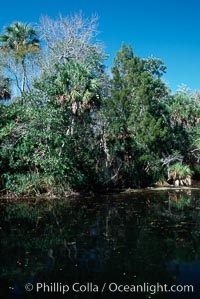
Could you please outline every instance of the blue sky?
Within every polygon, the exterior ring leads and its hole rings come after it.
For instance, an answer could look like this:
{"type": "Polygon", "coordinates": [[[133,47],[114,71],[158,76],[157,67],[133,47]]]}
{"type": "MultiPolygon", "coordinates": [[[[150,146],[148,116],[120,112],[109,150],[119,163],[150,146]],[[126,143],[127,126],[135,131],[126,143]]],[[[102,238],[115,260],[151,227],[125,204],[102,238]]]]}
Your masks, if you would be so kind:
{"type": "Polygon", "coordinates": [[[167,66],[167,73],[163,79],[174,92],[180,84],[186,84],[191,90],[200,89],[200,1],[198,0],[134,0],[36,0],[32,1],[22,0],[7,0],[1,2],[0,26],[1,32],[3,27],[15,21],[30,22],[38,22],[41,15],[47,15],[54,18],[59,14],[67,15],[79,12],[81,10],[86,17],[90,16],[95,13],[99,16],[99,38],[105,45],[105,50],[110,56],[106,64],[110,66],[117,51],[120,49],[122,42],[132,45],[135,54],[140,57],[145,57],[154,56],[162,59],[167,66]]]}

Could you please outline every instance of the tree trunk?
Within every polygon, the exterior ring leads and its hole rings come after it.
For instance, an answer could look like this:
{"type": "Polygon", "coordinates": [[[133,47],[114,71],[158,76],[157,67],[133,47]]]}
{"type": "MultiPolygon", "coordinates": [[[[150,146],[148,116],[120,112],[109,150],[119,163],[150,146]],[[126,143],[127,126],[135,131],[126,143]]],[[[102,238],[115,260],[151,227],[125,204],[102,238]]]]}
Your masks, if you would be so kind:
{"type": "Polygon", "coordinates": [[[22,65],[22,79],[21,92],[24,93],[25,89],[26,74],[26,68],[24,58],[23,58],[21,63],[22,65]]]}

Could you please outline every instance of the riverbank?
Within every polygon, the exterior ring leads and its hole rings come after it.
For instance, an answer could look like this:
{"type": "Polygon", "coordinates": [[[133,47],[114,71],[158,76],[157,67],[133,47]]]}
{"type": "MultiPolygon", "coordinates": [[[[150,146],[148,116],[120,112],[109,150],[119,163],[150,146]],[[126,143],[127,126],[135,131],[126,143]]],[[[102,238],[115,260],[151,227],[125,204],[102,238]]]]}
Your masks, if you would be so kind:
{"type": "Polygon", "coordinates": [[[97,190],[97,192],[93,191],[87,192],[75,192],[71,191],[69,192],[65,192],[62,194],[46,193],[34,195],[35,196],[28,194],[18,194],[14,193],[0,194],[0,202],[8,201],[9,202],[13,201],[14,202],[19,200],[30,201],[38,200],[42,200],[47,201],[45,200],[61,199],[74,200],[78,198],[99,196],[114,194],[119,194],[140,193],[148,193],[156,191],[158,192],[161,191],[181,191],[196,190],[200,190],[200,183],[199,181],[195,181],[192,185],[193,186],[175,186],[171,185],[169,186],[153,187],[139,188],[135,188],[119,189],[115,188],[108,190],[100,190],[102,191],[97,190]]]}

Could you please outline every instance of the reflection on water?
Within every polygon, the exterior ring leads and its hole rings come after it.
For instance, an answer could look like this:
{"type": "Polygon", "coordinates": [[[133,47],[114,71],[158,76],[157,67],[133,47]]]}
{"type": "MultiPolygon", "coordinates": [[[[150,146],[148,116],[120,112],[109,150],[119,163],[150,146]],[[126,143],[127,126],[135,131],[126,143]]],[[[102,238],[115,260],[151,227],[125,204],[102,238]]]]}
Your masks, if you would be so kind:
{"type": "Polygon", "coordinates": [[[12,203],[1,203],[0,208],[1,223],[0,227],[1,241],[0,264],[0,299],[15,298],[120,298],[124,297],[141,298],[200,298],[200,191],[169,191],[155,192],[151,191],[95,198],[86,198],[70,200],[39,200],[20,201],[12,203]],[[188,294],[158,293],[153,295],[148,292],[142,294],[113,292],[107,290],[103,293],[90,291],[96,285],[101,287],[105,282],[126,285],[149,284],[193,284],[195,292],[188,294]],[[70,292],[64,295],[57,292],[53,294],[29,292],[23,287],[28,283],[35,285],[39,282],[45,282],[53,287],[52,283],[73,285],[76,281],[82,284],[93,283],[87,286],[87,291],[82,293],[70,292]]]}

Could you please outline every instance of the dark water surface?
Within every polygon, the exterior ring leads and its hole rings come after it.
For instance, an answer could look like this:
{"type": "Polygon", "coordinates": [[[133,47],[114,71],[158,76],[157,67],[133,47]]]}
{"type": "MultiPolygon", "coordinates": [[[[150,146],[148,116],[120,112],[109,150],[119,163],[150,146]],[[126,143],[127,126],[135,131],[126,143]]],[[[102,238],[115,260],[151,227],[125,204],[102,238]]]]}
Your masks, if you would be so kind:
{"type": "Polygon", "coordinates": [[[14,298],[118,298],[200,298],[200,191],[196,190],[179,191],[169,190],[167,191],[150,191],[127,194],[100,196],[93,198],[84,198],[68,200],[26,200],[11,202],[1,201],[0,206],[0,235],[1,239],[0,256],[0,299],[14,298]],[[191,285],[189,291],[186,285],[191,285]]]}

